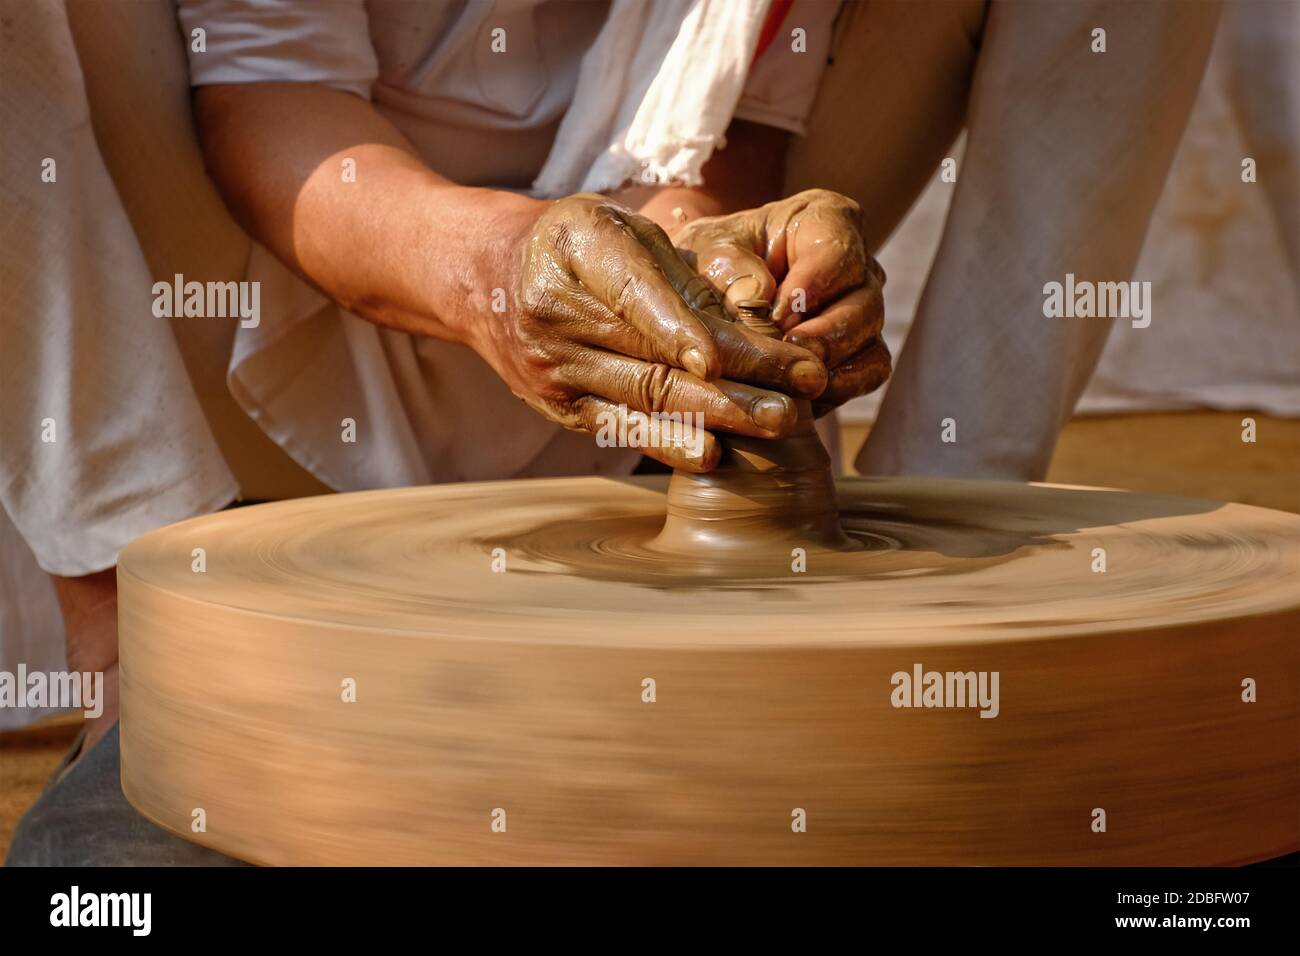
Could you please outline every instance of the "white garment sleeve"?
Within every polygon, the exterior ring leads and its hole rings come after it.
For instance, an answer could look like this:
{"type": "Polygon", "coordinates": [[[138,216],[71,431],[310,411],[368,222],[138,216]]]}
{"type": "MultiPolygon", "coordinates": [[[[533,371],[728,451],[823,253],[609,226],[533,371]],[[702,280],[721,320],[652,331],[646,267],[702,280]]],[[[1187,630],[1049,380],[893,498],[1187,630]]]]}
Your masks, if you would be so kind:
{"type": "Polygon", "coordinates": [[[840,6],[836,0],[794,0],[774,39],[751,69],[743,94],[734,114],[735,118],[775,127],[800,135],[805,134],[804,122],[813,105],[831,46],[833,25],[840,6]]]}
{"type": "Polygon", "coordinates": [[[178,15],[186,41],[192,86],[263,82],[308,82],[325,84],[369,99],[371,87],[378,74],[377,59],[371,42],[364,0],[202,0],[177,0],[178,15]]]}

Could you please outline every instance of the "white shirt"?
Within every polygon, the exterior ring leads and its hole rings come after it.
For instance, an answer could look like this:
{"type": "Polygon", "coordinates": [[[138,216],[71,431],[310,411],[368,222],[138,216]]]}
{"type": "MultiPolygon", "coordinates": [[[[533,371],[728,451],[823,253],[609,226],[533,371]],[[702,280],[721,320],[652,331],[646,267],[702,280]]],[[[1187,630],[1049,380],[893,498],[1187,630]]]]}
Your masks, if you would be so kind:
{"type": "MultiPolygon", "coordinates": [[[[206,51],[188,50],[193,85],[286,81],[322,83],[367,98],[411,140],[430,167],[459,184],[526,188],[547,156],[556,128],[572,100],[581,60],[604,24],[610,0],[316,0],[306,3],[277,0],[179,0],[179,16],[186,33],[205,30],[206,51]]],[[[773,42],[753,66],[735,117],[801,133],[824,67],[839,0],[795,0],[773,42]],[[791,32],[802,31],[807,50],[796,53],[791,32]]]]}

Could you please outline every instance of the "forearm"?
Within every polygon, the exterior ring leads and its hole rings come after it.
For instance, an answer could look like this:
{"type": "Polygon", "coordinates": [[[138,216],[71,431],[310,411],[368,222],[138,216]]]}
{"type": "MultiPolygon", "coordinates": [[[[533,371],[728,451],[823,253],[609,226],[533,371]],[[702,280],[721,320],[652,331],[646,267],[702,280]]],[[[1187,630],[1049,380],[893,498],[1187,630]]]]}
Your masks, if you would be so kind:
{"type": "Polygon", "coordinates": [[[525,233],[546,203],[507,192],[458,186],[430,170],[400,133],[367,102],[349,94],[310,84],[250,84],[201,88],[196,98],[196,116],[209,170],[236,216],[255,239],[336,301],[369,320],[417,334],[468,343],[474,341],[474,323],[490,313],[492,293],[512,271],[507,258],[516,246],[509,239],[525,233]],[[345,175],[345,160],[352,160],[355,177],[345,175]]]}

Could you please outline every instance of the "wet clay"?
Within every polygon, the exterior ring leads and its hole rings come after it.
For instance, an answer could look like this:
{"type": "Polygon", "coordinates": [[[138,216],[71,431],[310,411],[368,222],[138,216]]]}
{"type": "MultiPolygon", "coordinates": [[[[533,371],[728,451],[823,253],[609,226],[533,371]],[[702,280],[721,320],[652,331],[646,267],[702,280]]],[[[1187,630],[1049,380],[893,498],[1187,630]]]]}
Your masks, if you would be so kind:
{"type": "Polygon", "coordinates": [[[243,859],[265,864],[718,863],[1202,865],[1262,860],[1299,849],[1300,517],[1255,507],[1094,489],[941,480],[848,480],[836,485],[840,528],[857,549],[813,548],[801,568],[769,514],[749,553],[665,551],[665,514],[674,491],[663,478],[586,478],[451,485],[326,496],[239,509],[175,524],[134,541],[119,561],[123,789],[134,806],[160,826],[243,859]],[[920,673],[998,675],[998,708],[896,706],[897,676],[920,673]],[[205,808],[207,832],[192,832],[193,808],[205,808]]]}
{"type": "MultiPolygon", "coordinates": [[[[744,574],[749,556],[793,549],[842,551],[861,548],[843,533],[837,511],[830,459],[815,430],[810,400],[796,400],[798,420],[786,438],[769,440],[719,433],[722,453],[717,467],[704,475],[677,470],[669,483],[666,522],[660,534],[647,545],[651,550],[687,558],[698,564],[714,563],[714,570],[744,574]]],[[[770,320],[771,304],[765,300],[745,300],[737,303],[739,319],[747,328],[771,339],[781,335],[770,320]]]]}

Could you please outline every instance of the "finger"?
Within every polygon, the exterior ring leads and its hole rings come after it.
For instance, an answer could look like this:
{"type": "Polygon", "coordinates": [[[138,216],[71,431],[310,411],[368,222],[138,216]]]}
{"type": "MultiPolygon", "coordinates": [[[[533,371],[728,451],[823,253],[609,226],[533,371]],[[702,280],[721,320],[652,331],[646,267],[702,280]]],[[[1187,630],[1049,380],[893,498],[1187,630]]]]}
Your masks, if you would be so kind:
{"type": "Polygon", "coordinates": [[[876,338],[861,351],[831,371],[831,378],[826,390],[814,403],[813,407],[815,415],[820,416],[854,398],[867,394],[883,385],[888,378],[892,369],[890,352],[883,339],[876,338]]]}
{"type": "Polygon", "coordinates": [[[863,284],[872,273],[867,266],[867,257],[857,225],[844,216],[822,219],[807,216],[793,226],[795,235],[787,238],[787,247],[793,246],[788,270],[776,294],[773,309],[773,322],[784,332],[808,316],[816,314],[851,289],[863,284]]]}
{"type": "Polygon", "coordinates": [[[759,300],[772,301],[778,286],[762,257],[734,243],[719,243],[708,248],[701,254],[697,255],[696,267],[722,295],[730,313],[735,314],[737,303],[747,300],[759,300]]]}
{"type": "Polygon", "coordinates": [[[801,345],[761,335],[730,319],[716,320],[711,318],[706,320],[720,352],[722,364],[722,376],[726,379],[777,390],[801,398],[813,398],[823,393],[828,381],[828,372],[824,363],[814,354],[801,345]]]}
{"type": "Polygon", "coordinates": [[[689,415],[700,427],[710,430],[721,430],[762,438],[776,438],[786,435],[797,419],[797,409],[793,400],[786,395],[723,379],[708,382],[661,363],[651,363],[612,353],[584,350],[573,358],[565,373],[568,383],[579,390],[652,415],[689,415]]]}
{"type": "MultiPolygon", "coordinates": [[[[762,258],[733,243],[717,243],[698,256],[694,269],[683,260],[661,229],[644,220],[651,229],[643,232],[633,223],[638,236],[660,257],[666,275],[686,300],[701,309],[722,358],[721,375],[727,379],[776,389],[800,397],[811,398],[821,393],[827,381],[827,373],[823,364],[804,350],[751,331],[715,309],[716,297],[694,297],[701,284],[700,272],[711,274],[711,287],[724,290],[730,316],[735,314],[735,305],[748,299],[771,299],[777,285],[762,258]]],[[[615,347],[616,351],[629,354],[626,349],[615,347]]]]}
{"type": "Polygon", "coordinates": [[[626,217],[626,222],[633,235],[650,251],[669,282],[687,304],[696,310],[721,317],[726,314],[721,298],[717,291],[691,264],[685,261],[662,228],[646,217],[635,215],[626,217]]]}
{"type": "MultiPolygon", "coordinates": [[[[777,390],[801,398],[812,398],[821,394],[829,380],[825,364],[808,350],[792,343],[764,336],[723,315],[720,307],[702,314],[702,319],[712,336],[721,358],[721,376],[726,379],[777,390]]],[[[570,317],[574,340],[611,352],[652,362],[660,360],[653,346],[632,326],[619,320],[592,296],[578,288],[551,312],[570,317]],[[580,313],[583,319],[580,323],[576,318],[580,313]]]]}
{"type": "Polygon", "coordinates": [[[720,356],[699,314],[686,303],[668,280],[651,251],[637,238],[628,222],[634,217],[612,206],[597,206],[594,242],[584,245],[575,241],[568,257],[568,267],[585,288],[613,314],[633,326],[652,347],[656,358],[660,361],[691,372],[701,379],[712,380],[720,374],[720,356]]]}
{"type": "Polygon", "coordinates": [[[661,423],[657,429],[650,415],[588,394],[576,400],[571,405],[571,421],[580,429],[592,433],[601,446],[636,447],[644,454],[674,469],[695,473],[707,472],[717,466],[721,453],[721,447],[715,436],[687,421],[677,424],[676,429],[664,429],[661,423]]]}
{"type": "Polygon", "coordinates": [[[797,325],[785,335],[785,339],[813,353],[829,368],[833,369],[858,352],[873,338],[880,334],[884,319],[884,303],[880,288],[871,282],[846,294],[814,317],[797,325]]]}

